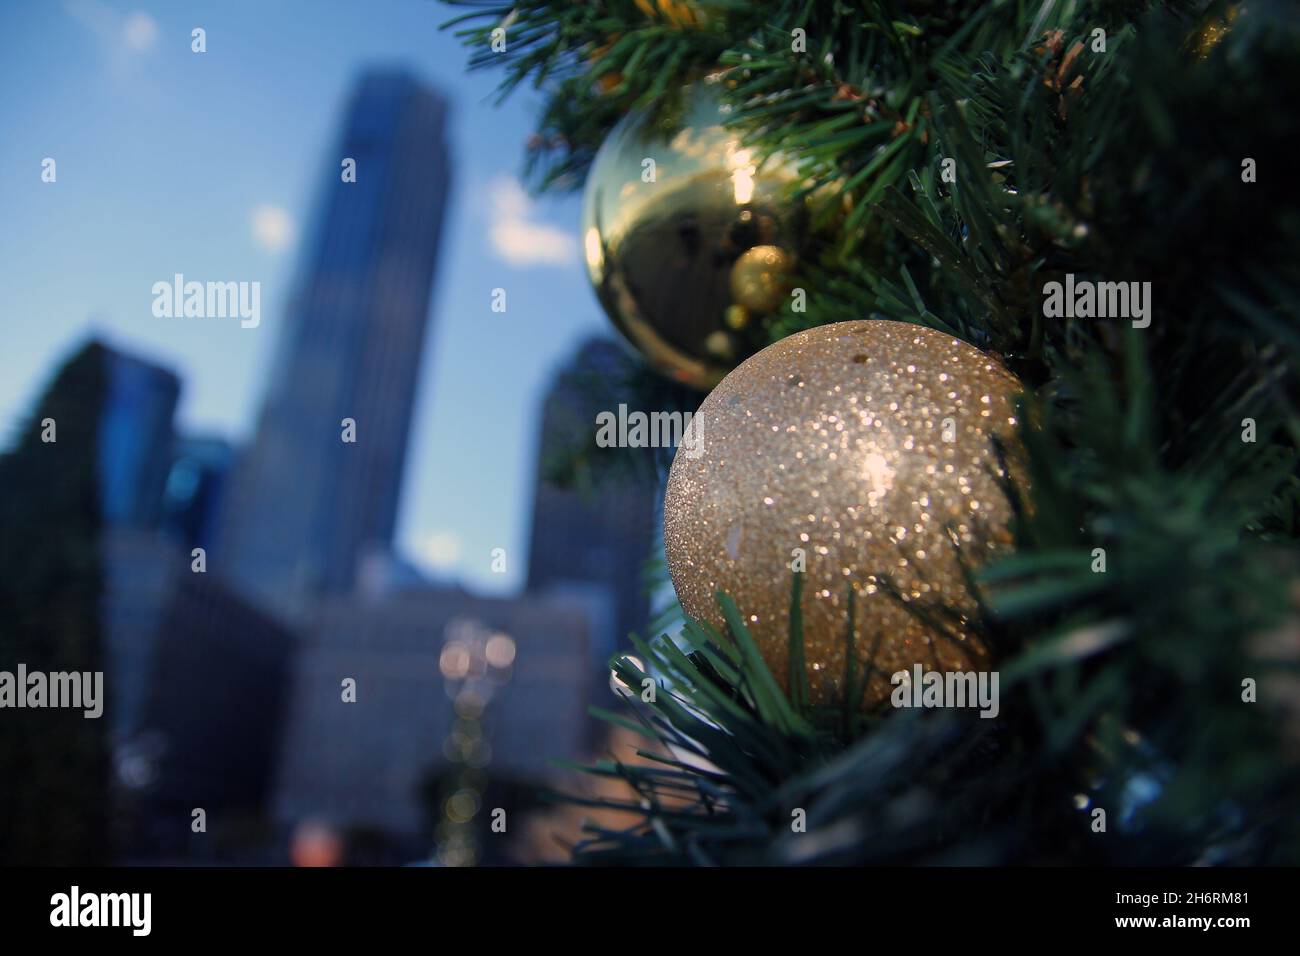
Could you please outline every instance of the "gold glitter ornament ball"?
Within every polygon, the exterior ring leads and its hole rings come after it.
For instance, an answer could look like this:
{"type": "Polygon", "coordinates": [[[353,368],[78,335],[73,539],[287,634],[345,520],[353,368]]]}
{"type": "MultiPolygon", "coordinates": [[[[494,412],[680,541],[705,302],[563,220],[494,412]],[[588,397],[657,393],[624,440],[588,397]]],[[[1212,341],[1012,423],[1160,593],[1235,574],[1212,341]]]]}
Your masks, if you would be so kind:
{"type": "Polygon", "coordinates": [[[787,161],[775,156],[764,161],[724,124],[731,113],[712,81],[702,80],[682,91],[675,102],[656,111],[630,113],[611,132],[596,155],[585,188],[582,228],[587,273],[603,308],[622,336],[662,375],[704,391],[716,385],[734,365],[761,345],[758,318],[779,308],[785,294],[784,282],[806,240],[809,217],[804,203],[790,198],[799,175],[787,161]]]}
{"type": "Polygon", "coordinates": [[[874,648],[874,665],[859,706],[872,708],[889,698],[891,674],[920,663],[928,670],[986,669],[988,652],[964,625],[975,604],[966,587],[961,561],[974,568],[1010,544],[1011,507],[999,482],[1003,471],[991,436],[1003,439],[1014,480],[1020,480],[1014,403],[1020,383],[994,359],[950,335],[906,323],[870,320],[838,323],[798,333],[767,347],[736,368],[706,398],[697,413],[698,445],[678,448],[668,480],[664,508],[664,531],[669,571],[683,609],[693,618],[725,626],[715,595],[722,590],[734,598],[770,669],[788,693],[788,623],[793,564],[802,553],[805,573],[802,608],[810,702],[815,706],[840,705],[845,691],[849,588],[856,592],[854,645],[858,686],[874,648]],[[953,607],[962,619],[934,628],[912,610],[953,607]]]}

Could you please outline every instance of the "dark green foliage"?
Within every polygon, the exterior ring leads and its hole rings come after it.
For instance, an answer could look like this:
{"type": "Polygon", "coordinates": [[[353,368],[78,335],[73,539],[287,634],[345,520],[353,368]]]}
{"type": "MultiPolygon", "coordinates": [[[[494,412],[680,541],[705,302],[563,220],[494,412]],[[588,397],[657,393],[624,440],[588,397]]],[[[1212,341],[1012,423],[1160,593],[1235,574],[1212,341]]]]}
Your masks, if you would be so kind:
{"type": "Polygon", "coordinates": [[[690,625],[691,656],[662,639],[641,648],[663,691],[644,719],[653,736],[683,752],[702,751],[717,771],[668,762],[662,770],[606,764],[596,769],[632,782],[649,809],[629,832],[596,832],[579,859],[628,862],[1300,862],[1300,767],[1295,749],[1293,685],[1279,681],[1297,670],[1300,401],[1300,214],[1288,152],[1300,138],[1300,27],[1291,4],[1261,0],[1242,5],[1228,33],[1204,56],[1195,49],[1198,28],[1233,5],[1147,2],[804,2],[704,4],[705,29],[670,29],[632,3],[515,4],[523,39],[504,57],[510,82],[542,77],[551,101],[540,130],[549,149],[532,158],[543,184],[574,184],[606,131],[627,109],[656,102],[668,81],[725,69],[737,124],[761,149],[797,156],[811,195],[848,196],[823,210],[830,227],[799,269],[809,308],[775,318],[769,336],[848,318],[874,317],[932,325],[1000,355],[1026,384],[1024,436],[1032,482],[1016,523],[1017,553],[982,573],[983,635],[998,649],[1002,708],[996,721],[960,714],[821,715],[775,694],[736,615],[728,636],[690,625]],[[1122,320],[1044,316],[1044,286],[1071,273],[1079,280],[1151,282],[1154,308],[1149,329],[1122,320]],[[808,834],[791,834],[790,811],[807,810],[808,834]],[[1091,832],[1091,807],[1108,810],[1107,833],[1091,832]],[[1259,681],[1259,703],[1241,702],[1245,677],[1259,681]],[[807,31],[807,54],[790,53],[793,28],[807,31]],[[601,93],[592,79],[608,71],[622,81],[601,93]],[[1258,163],[1258,182],[1242,182],[1244,158],[1258,163]],[[940,176],[944,159],[956,160],[956,183],[940,176]],[[1096,28],[1106,29],[1106,52],[1091,50],[1096,28]],[[621,38],[592,63],[592,53],[616,33],[621,38]],[[1256,441],[1243,442],[1244,420],[1255,421],[1256,441]],[[1097,548],[1105,549],[1106,572],[1094,572],[1097,548]]]}
{"type": "MultiPolygon", "coordinates": [[[[101,577],[98,545],[100,522],[97,471],[100,415],[105,402],[106,364],[102,347],[92,342],[61,367],[10,451],[0,457],[0,670],[13,672],[21,662],[31,671],[103,671],[99,616],[101,577]],[[41,421],[55,419],[56,442],[43,443],[41,421]]],[[[0,710],[0,865],[95,865],[109,862],[107,715],[87,720],[81,710],[0,710]]]]}

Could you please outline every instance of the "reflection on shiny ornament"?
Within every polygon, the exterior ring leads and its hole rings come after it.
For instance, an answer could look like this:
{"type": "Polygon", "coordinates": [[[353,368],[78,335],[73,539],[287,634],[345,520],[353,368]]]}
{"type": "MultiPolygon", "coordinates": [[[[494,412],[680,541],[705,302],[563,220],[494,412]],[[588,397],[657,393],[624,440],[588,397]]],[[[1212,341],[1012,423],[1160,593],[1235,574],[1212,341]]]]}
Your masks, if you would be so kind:
{"type": "Polygon", "coordinates": [[[734,263],[731,274],[731,289],[733,297],[742,307],[757,312],[772,311],[779,307],[782,298],[787,291],[787,279],[792,262],[789,254],[778,246],[760,245],[747,250],[734,263]]]}
{"type": "Polygon", "coordinates": [[[723,125],[731,108],[722,103],[713,84],[702,80],[682,93],[680,109],[631,113],[614,128],[596,156],[587,182],[583,215],[583,246],[589,277],[611,322],[654,368],[670,378],[703,390],[714,386],[734,364],[761,344],[754,317],[780,308],[784,280],[806,243],[808,214],[804,203],[791,198],[800,180],[791,163],[779,156],[764,161],[723,125]]]}
{"type": "Polygon", "coordinates": [[[738,304],[733,304],[726,309],[725,320],[728,328],[737,331],[747,328],[751,320],[750,312],[743,306],[738,304]]]}

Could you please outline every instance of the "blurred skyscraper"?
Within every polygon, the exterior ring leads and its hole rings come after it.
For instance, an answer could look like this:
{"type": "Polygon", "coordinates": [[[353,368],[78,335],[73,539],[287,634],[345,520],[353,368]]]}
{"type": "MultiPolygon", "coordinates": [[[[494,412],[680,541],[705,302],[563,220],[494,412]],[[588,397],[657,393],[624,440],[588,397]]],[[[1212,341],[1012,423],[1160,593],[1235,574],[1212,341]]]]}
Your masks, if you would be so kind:
{"type": "Polygon", "coordinates": [[[347,108],[341,138],[328,159],[325,183],[306,236],[295,294],[289,305],[255,437],[237,469],[227,501],[219,547],[221,568],[250,593],[280,610],[293,610],[302,596],[351,590],[363,554],[391,545],[450,173],[443,98],[402,72],[372,72],[363,76],[347,108]],[[355,443],[343,441],[343,419],[355,421],[355,443]],[[348,181],[349,160],[355,160],[355,181],[348,181]]]}
{"type": "Polygon", "coordinates": [[[221,511],[221,503],[227,487],[234,450],[230,443],[223,438],[211,436],[177,436],[163,499],[163,528],[172,536],[187,546],[211,549],[221,511]]]}
{"type": "Polygon", "coordinates": [[[589,672],[598,684],[608,681],[607,658],[620,646],[627,646],[628,632],[644,633],[650,607],[642,572],[654,546],[655,489],[653,483],[638,475],[592,482],[593,488],[561,487],[548,474],[554,460],[572,453],[575,444],[594,445],[597,413],[602,410],[592,383],[613,381],[626,374],[627,358],[623,348],[607,340],[591,338],[556,376],[544,400],[535,487],[529,559],[528,585],[529,591],[596,590],[612,598],[612,618],[591,637],[589,672]]]}
{"type": "Polygon", "coordinates": [[[105,649],[105,665],[114,698],[107,714],[116,744],[137,731],[155,644],[156,622],[167,599],[170,570],[156,535],[164,514],[164,494],[176,439],[173,420],[180,391],[179,377],[167,369],[110,346],[90,346],[102,357],[105,388],[98,432],[98,483],[102,528],[100,544],[104,590],[100,607],[105,649]]]}
{"type": "Polygon", "coordinates": [[[104,351],[106,393],[99,433],[99,459],[101,507],[105,524],[115,528],[153,528],[161,518],[163,493],[171,462],[173,438],[173,418],[180,391],[179,378],[169,370],[105,346],[104,351]]]}

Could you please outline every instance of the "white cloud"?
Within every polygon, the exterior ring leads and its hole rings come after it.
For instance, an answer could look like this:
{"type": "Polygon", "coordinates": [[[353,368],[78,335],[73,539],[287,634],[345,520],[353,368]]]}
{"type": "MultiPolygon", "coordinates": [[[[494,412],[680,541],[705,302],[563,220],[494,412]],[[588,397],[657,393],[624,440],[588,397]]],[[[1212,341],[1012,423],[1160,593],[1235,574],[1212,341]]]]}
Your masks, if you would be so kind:
{"type": "Polygon", "coordinates": [[[156,95],[158,90],[148,71],[148,63],[158,44],[161,32],[157,22],[151,15],[138,11],[125,14],[102,0],[64,0],[62,9],[92,37],[104,75],[115,92],[129,91],[136,95],[156,95]]]}
{"type": "Polygon", "coordinates": [[[520,184],[515,179],[499,178],[490,183],[488,195],[492,220],[489,234],[493,250],[506,262],[515,266],[553,265],[564,266],[577,261],[577,243],[575,237],[555,226],[531,220],[533,204],[520,184]]]}
{"type": "Polygon", "coordinates": [[[143,54],[153,49],[159,34],[157,22],[149,14],[139,11],[123,14],[101,0],[66,0],[64,7],[66,12],[94,34],[104,48],[111,61],[115,61],[124,54],[143,54]]]}
{"type": "Polygon", "coordinates": [[[152,17],[145,13],[137,11],[130,14],[126,17],[122,30],[122,39],[127,48],[140,53],[147,52],[153,48],[158,36],[158,27],[156,22],[152,17]]]}
{"type": "Polygon", "coordinates": [[[445,571],[454,567],[461,554],[461,539],[455,533],[447,531],[434,531],[424,535],[416,541],[412,556],[421,567],[433,571],[445,571]]]}
{"type": "Polygon", "coordinates": [[[291,246],[296,238],[297,230],[295,222],[289,213],[283,208],[262,203],[254,208],[251,215],[251,228],[254,241],[265,250],[274,253],[282,252],[291,246]]]}

